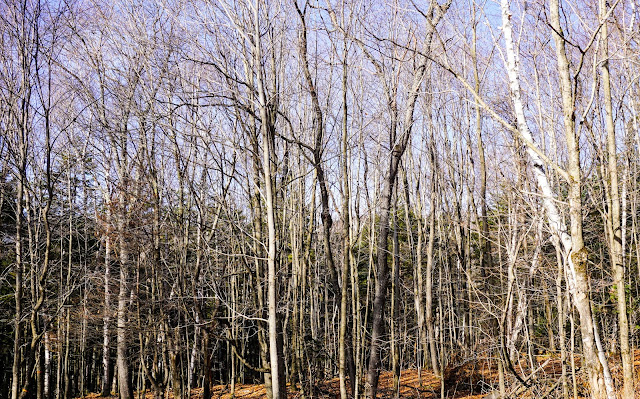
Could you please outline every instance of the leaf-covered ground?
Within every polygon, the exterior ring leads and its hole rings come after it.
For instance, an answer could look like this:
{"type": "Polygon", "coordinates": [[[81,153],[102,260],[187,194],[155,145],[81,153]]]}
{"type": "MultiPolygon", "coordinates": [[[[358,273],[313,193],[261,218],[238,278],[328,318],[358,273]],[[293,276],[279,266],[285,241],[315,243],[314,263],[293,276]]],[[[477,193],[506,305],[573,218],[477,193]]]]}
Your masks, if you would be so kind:
{"type": "MultiPolygon", "coordinates": [[[[431,373],[422,370],[421,376],[422,384],[420,384],[420,379],[417,370],[406,370],[401,373],[399,392],[401,398],[440,398],[441,381],[431,373]]],[[[213,399],[260,399],[266,397],[266,391],[263,384],[249,385],[237,384],[233,394],[230,390],[230,385],[219,385],[212,387],[213,399]]],[[[338,377],[324,382],[314,389],[313,398],[340,398],[338,377]]],[[[393,376],[391,372],[385,372],[380,375],[379,396],[386,398],[393,398],[393,376]]],[[[449,394],[450,398],[460,398],[479,399],[485,395],[470,396],[462,391],[455,395],[449,394]]],[[[290,385],[287,393],[290,399],[302,398],[302,393],[299,389],[294,391],[290,385]]],[[[191,391],[191,399],[197,399],[202,398],[202,388],[198,388],[191,391]]],[[[140,399],[153,399],[152,393],[148,391],[144,395],[139,395],[140,399]]],[[[166,399],[173,399],[173,393],[167,392],[166,399]]],[[[98,394],[90,394],[87,398],[95,398],[98,394]]]]}
{"type": "MultiPolygon", "coordinates": [[[[458,399],[482,399],[498,386],[498,373],[495,362],[483,360],[465,362],[445,371],[444,383],[431,373],[423,370],[420,375],[416,369],[402,371],[400,379],[398,396],[402,398],[429,399],[445,398],[458,399]]],[[[527,367],[527,361],[525,357],[514,367],[514,371],[531,387],[525,389],[522,384],[516,382],[513,372],[506,371],[507,391],[514,398],[552,398],[561,396],[562,389],[559,383],[561,374],[561,363],[558,358],[540,357],[536,359],[539,365],[533,370],[527,367]]],[[[263,384],[237,384],[233,393],[228,385],[219,385],[212,387],[213,399],[259,399],[266,398],[266,391],[263,384]]],[[[340,398],[338,377],[323,382],[314,389],[312,398],[340,398]]],[[[379,397],[386,399],[395,397],[393,387],[393,376],[391,372],[385,372],[380,375],[379,397]]],[[[585,397],[587,393],[586,381],[580,368],[579,359],[575,358],[578,397],[585,397]]],[[[617,359],[611,357],[610,361],[612,374],[616,383],[621,382],[621,367],[617,359]]],[[[289,386],[288,395],[290,399],[302,398],[302,392],[289,386]]],[[[640,350],[636,350],[635,355],[636,376],[640,374],[640,350]]],[[[202,387],[191,391],[191,399],[202,399],[202,387]]],[[[152,392],[136,393],[136,399],[153,399],[152,392]]],[[[571,366],[569,361],[567,365],[568,377],[571,381],[571,366]]],[[[173,399],[173,395],[170,391],[166,393],[165,399],[173,399]]],[[[636,387],[636,398],[640,398],[640,387],[636,387]]],[[[90,394],[86,398],[96,398],[98,394],[90,394]]],[[[570,385],[569,385],[569,396],[574,396],[570,385]]]]}

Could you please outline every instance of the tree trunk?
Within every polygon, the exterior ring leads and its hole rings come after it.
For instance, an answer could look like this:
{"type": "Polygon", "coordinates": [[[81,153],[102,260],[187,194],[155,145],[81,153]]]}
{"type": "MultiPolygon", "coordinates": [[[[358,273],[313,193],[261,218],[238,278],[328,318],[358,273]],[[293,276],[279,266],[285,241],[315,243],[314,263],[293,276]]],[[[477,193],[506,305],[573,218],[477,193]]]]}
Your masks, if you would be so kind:
{"type": "MultiPolygon", "coordinates": [[[[436,225],[435,221],[436,209],[436,186],[435,179],[432,179],[430,199],[429,232],[427,247],[426,283],[425,292],[425,310],[426,308],[425,322],[427,329],[427,334],[429,345],[430,358],[432,371],[437,377],[441,377],[440,362],[438,361],[436,339],[434,326],[433,311],[433,276],[434,254],[433,252],[435,240],[435,231],[436,225]]],[[[435,154],[432,153],[432,168],[435,168],[435,154]]]]}
{"type": "MultiPolygon", "coordinates": [[[[408,94],[408,101],[404,119],[403,130],[399,138],[395,138],[395,118],[392,118],[392,127],[390,138],[397,141],[393,145],[390,156],[388,169],[383,184],[383,190],[381,196],[381,206],[379,217],[376,270],[378,278],[375,284],[375,290],[372,314],[372,323],[370,353],[365,392],[366,398],[375,399],[380,371],[380,345],[383,337],[384,319],[384,308],[386,304],[387,286],[389,276],[387,255],[388,251],[389,219],[391,204],[396,183],[398,170],[402,156],[405,151],[411,135],[415,105],[419,91],[426,73],[427,58],[422,57],[414,73],[412,84],[408,94]]],[[[428,46],[433,31],[430,31],[429,37],[425,42],[428,46]]]]}
{"type": "Polygon", "coordinates": [[[133,399],[133,390],[130,370],[128,358],[128,347],[129,343],[127,331],[127,314],[129,293],[128,286],[128,257],[127,242],[125,236],[126,223],[125,222],[126,209],[125,211],[126,198],[124,192],[120,194],[118,229],[120,256],[119,273],[119,286],[117,316],[117,359],[118,381],[118,390],[120,399],[133,399]]]}
{"type": "Polygon", "coordinates": [[[284,374],[284,370],[281,370],[282,361],[280,329],[280,324],[278,314],[278,281],[276,256],[277,244],[274,186],[272,169],[275,162],[274,145],[274,126],[270,124],[272,120],[268,107],[267,98],[262,75],[263,75],[260,36],[260,14],[259,7],[260,1],[256,0],[254,7],[254,32],[256,40],[254,44],[254,67],[257,68],[256,77],[262,138],[262,168],[264,184],[264,194],[268,236],[267,251],[267,291],[269,358],[273,399],[285,399],[287,395],[284,374]]]}
{"type": "Polygon", "coordinates": [[[393,222],[392,245],[392,269],[391,273],[392,277],[391,288],[391,309],[390,322],[391,338],[390,342],[391,348],[391,366],[393,377],[393,395],[397,398],[399,394],[400,364],[399,343],[398,345],[399,335],[399,331],[397,319],[399,314],[399,286],[400,280],[399,275],[400,263],[398,231],[397,199],[393,205],[393,222]]]}
{"type": "Polygon", "coordinates": [[[511,92],[519,133],[528,144],[527,151],[533,165],[533,171],[543,196],[543,201],[550,227],[556,239],[561,243],[566,259],[566,263],[569,287],[576,307],[580,315],[584,357],[592,395],[597,399],[605,398],[607,394],[604,384],[603,367],[596,354],[586,269],[587,253],[582,240],[581,175],[578,143],[576,139],[573,125],[574,117],[568,65],[564,51],[564,40],[561,36],[561,30],[557,0],[551,0],[551,23],[553,27],[558,59],[565,118],[565,134],[569,151],[569,167],[566,173],[569,181],[569,199],[571,226],[571,234],[567,233],[566,229],[561,220],[550,184],[544,171],[544,165],[538,153],[532,146],[533,141],[526,122],[524,108],[521,98],[518,64],[518,56],[514,49],[509,4],[508,0],[501,0],[503,27],[511,92]]]}
{"type": "MultiPolygon", "coordinates": [[[[629,343],[629,324],[627,314],[625,280],[625,272],[623,260],[623,241],[621,226],[621,215],[617,158],[616,138],[613,114],[611,86],[608,59],[608,23],[603,20],[601,31],[601,50],[602,62],[600,68],[605,110],[605,117],[607,136],[608,168],[610,185],[609,192],[609,223],[607,223],[610,246],[611,260],[613,271],[613,282],[616,292],[619,340],[623,371],[623,386],[622,397],[629,398],[634,396],[633,366],[632,355],[629,343]]],[[[599,11],[601,21],[606,16],[608,6],[606,0],[599,0],[599,11]]]]}
{"type": "MultiPolygon", "coordinates": [[[[343,198],[342,215],[343,227],[342,231],[343,237],[342,288],[341,286],[340,307],[339,346],[339,369],[340,393],[342,399],[348,399],[346,380],[346,373],[347,355],[346,351],[347,333],[347,284],[349,277],[351,251],[350,228],[350,192],[348,162],[348,130],[347,126],[348,120],[347,85],[347,60],[348,50],[345,43],[343,50],[342,101],[343,99],[342,132],[341,152],[342,158],[342,190],[343,198]]],[[[351,387],[351,395],[355,394],[354,386],[355,382],[353,374],[350,379],[351,387]]],[[[352,286],[352,290],[359,289],[352,286]]],[[[351,305],[357,306],[356,302],[351,305]]]]}
{"type": "MultiPolygon", "coordinates": [[[[16,200],[16,213],[15,226],[16,230],[15,249],[15,255],[16,259],[15,268],[15,307],[14,330],[14,339],[12,373],[11,399],[18,399],[21,374],[21,365],[22,359],[21,355],[22,329],[21,323],[22,315],[22,307],[23,285],[22,279],[23,275],[22,248],[23,209],[24,187],[24,177],[26,166],[26,143],[22,142],[20,146],[22,159],[21,164],[22,168],[17,172],[19,173],[16,200]]],[[[26,136],[22,138],[26,141],[26,136]]]]}
{"type": "Polygon", "coordinates": [[[111,387],[112,373],[110,349],[110,333],[111,305],[110,282],[111,244],[109,224],[109,212],[107,212],[107,218],[106,222],[107,226],[107,230],[105,234],[105,246],[104,250],[105,254],[105,259],[104,263],[105,267],[104,274],[104,299],[103,330],[103,342],[102,353],[103,375],[101,391],[101,396],[109,396],[111,387]]]}
{"type": "Polygon", "coordinates": [[[126,278],[127,280],[126,272],[122,269],[125,267],[121,263],[120,279],[118,299],[117,322],[117,350],[118,390],[120,399],[133,399],[133,390],[131,382],[131,378],[128,357],[127,321],[127,304],[128,294],[126,278]]]}

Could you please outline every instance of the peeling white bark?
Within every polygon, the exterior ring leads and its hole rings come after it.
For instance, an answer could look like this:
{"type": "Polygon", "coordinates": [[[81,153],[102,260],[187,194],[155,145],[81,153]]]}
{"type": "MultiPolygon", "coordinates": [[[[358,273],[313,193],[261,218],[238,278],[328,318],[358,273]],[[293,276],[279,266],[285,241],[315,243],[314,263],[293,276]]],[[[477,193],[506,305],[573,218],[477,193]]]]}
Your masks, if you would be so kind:
{"type": "MultiPolygon", "coordinates": [[[[597,355],[593,323],[590,304],[587,275],[585,269],[587,254],[582,241],[582,227],[580,196],[580,177],[579,152],[573,126],[570,83],[563,39],[558,33],[554,33],[558,56],[558,68],[561,80],[565,129],[569,151],[569,169],[565,172],[570,188],[569,196],[571,223],[571,235],[562,221],[555,200],[555,195],[545,172],[540,151],[536,146],[527,125],[520,85],[518,52],[515,50],[511,22],[511,14],[508,0],[501,0],[502,19],[510,90],[517,122],[518,132],[527,144],[527,153],[533,166],[533,171],[538,187],[542,193],[543,205],[547,215],[547,221],[554,237],[561,245],[566,270],[567,284],[575,306],[580,316],[580,325],[586,369],[588,374],[592,397],[597,398],[611,398],[612,393],[606,386],[603,368],[607,366],[606,362],[602,364],[597,355]]],[[[552,1],[551,8],[552,24],[554,21],[554,8],[557,14],[557,1],[552,1]]]]}

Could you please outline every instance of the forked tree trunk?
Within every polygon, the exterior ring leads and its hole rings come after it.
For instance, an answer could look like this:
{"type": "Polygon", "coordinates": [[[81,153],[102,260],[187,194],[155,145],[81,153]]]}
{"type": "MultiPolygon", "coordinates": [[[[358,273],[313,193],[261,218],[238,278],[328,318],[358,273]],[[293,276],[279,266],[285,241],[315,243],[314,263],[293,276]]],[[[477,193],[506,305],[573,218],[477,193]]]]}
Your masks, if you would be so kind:
{"type": "MultiPolygon", "coordinates": [[[[395,142],[392,147],[387,172],[383,184],[383,190],[381,195],[378,233],[376,270],[378,278],[375,284],[375,290],[372,314],[372,321],[370,353],[365,390],[366,398],[375,399],[377,391],[380,369],[380,348],[383,337],[384,319],[384,310],[386,303],[388,279],[389,275],[387,254],[388,250],[389,220],[391,205],[401,159],[405,151],[411,135],[415,105],[427,70],[427,58],[421,56],[419,63],[414,73],[413,80],[409,91],[403,124],[403,129],[398,138],[392,132],[391,137],[395,142]]],[[[429,21],[432,26],[427,35],[424,46],[426,50],[430,45],[434,27],[446,8],[433,10],[435,23],[429,21]]]]}
{"type": "Polygon", "coordinates": [[[262,139],[262,168],[264,183],[264,194],[268,236],[267,248],[267,291],[269,361],[271,373],[271,380],[273,399],[286,399],[286,384],[282,362],[283,355],[281,351],[280,323],[278,315],[278,281],[276,256],[277,242],[275,205],[274,184],[272,170],[275,156],[274,149],[274,127],[271,123],[272,119],[268,107],[266,91],[263,80],[262,57],[260,38],[260,0],[256,0],[254,7],[254,65],[256,69],[256,78],[262,139]]]}
{"type": "Polygon", "coordinates": [[[521,96],[518,55],[514,48],[509,0],[501,0],[503,28],[507,58],[507,65],[512,99],[516,116],[519,133],[527,144],[527,150],[538,186],[541,191],[549,225],[554,236],[560,243],[562,247],[569,287],[581,321],[580,325],[583,344],[583,352],[592,396],[597,399],[606,398],[607,394],[604,382],[603,366],[599,361],[595,347],[594,328],[592,319],[586,268],[587,260],[587,252],[584,247],[582,235],[581,174],[578,142],[574,130],[574,115],[568,64],[564,50],[564,40],[560,23],[557,0],[550,0],[551,21],[558,59],[558,68],[560,76],[566,136],[569,153],[569,167],[566,173],[569,183],[569,199],[571,227],[571,234],[568,233],[562,221],[554,199],[554,194],[547,178],[541,157],[533,146],[533,140],[528,128],[521,96]]]}
{"type": "MultiPolygon", "coordinates": [[[[615,128],[613,114],[611,86],[609,69],[608,36],[608,25],[606,20],[602,20],[601,37],[601,55],[603,59],[600,67],[602,86],[604,96],[605,120],[607,135],[608,169],[610,186],[609,191],[609,220],[607,224],[613,274],[613,281],[616,292],[620,351],[623,369],[623,389],[622,396],[626,398],[634,397],[633,365],[631,349],[629,343],[629,324],[627,314],[625,282],[625,270],[623,262],[623,239],[621,225],[621,213],[615,128]]],[[[608,6],[606,0],[599,0],[599,12],[601,20],[605,18],[608,6]]]]}

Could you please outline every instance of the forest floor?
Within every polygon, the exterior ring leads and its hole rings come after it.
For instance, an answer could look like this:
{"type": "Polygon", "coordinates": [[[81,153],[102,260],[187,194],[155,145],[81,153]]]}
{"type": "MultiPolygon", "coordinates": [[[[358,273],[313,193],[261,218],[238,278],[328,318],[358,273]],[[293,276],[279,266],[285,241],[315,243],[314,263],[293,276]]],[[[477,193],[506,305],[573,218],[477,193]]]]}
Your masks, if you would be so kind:
{"type": "MultiPolygon", "coordinates": [[[[491,391],[497,389],[499,377],[495,361],[473,360],[445,370],[444,383],[432,373],[424,370],[419,374],[416,369],[402,370],[400,378],[398,397],[404,398],[427,399],[447,398],[454,399],[479,399],[487,397],[491,391]]],[[[525,359],[513,368],[527,384],[533,382],[530,389],[524,389],[522,384],[517,383],[513,372],[505,371],[506,390],[510,398],[537,398],[556,397],[561,394],[562,388],[559,384],[561,373],[561,361],[555,357],[541,356],[536,359],[540,366],[533,370],[527,368],[525,359]]],[[[219,385],[212,387],[212,399],[259,399],[266,398],[266,391],[263,384],[236,384],[234,395],[230,390],[230,385],[219,385]]],[[[339,378],[334,378],[319,383],[311,396],[317,398],[340,399],[339,378]]],[[[378,397],[385,399],[394,397],[392,372],[383,372],[380,376],[378,397]]],[[[579,360],[576,356],[575,365],[579,398],[587,397],[587,387],[584,373],[580,369],[579,360]]],[[[610,359],[611,372],[616,384],[621,383],[621,366],[617,360],[610,359]]],[[[635,375],[640,376],[640,348],[634,354],[635,375]]],[[[303,398],[300,389],[294,390],[289,384],[288,395],[290,399],[303,398]]],[[[201,388],[191,390],[191,399],[201,399],[203,393],[201,388]]],[[[135,399],[153,399],[152,393],[148,390],[144,395],[136,394],[135,399]]],[[[570,396],[572,396],[571,385],[571,365],[567,363],[567,374],[569,381],[570,396]]],[[[173,399],[173,394],[169,391],[164,399],[173,399]]],[[[97,399],[98,394],[89,394],[86,398],[97,399]]],[[[640,398],[640,385],[636,391],[636,398],[640,398]]],[[[118,397],[106,398],[113,399],[118,397]]]]}

